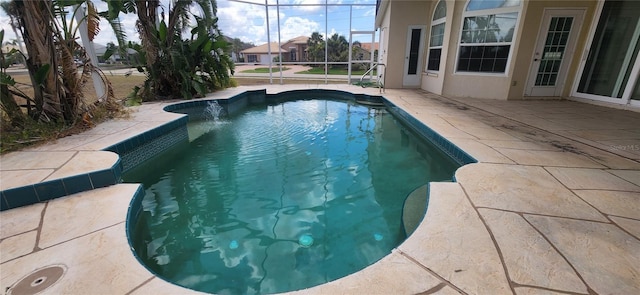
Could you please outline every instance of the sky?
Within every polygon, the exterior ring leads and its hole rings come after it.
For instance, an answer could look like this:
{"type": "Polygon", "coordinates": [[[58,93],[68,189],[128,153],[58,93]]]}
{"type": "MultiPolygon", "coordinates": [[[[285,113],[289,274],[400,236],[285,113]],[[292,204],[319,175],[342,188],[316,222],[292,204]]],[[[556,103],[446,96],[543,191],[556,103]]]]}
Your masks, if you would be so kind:
{"type": "MultiPolygon", "coordinates": [[[[335,33],[342,35],[349,39],[350,24],[349,20],[351,7],[351,31],[374,31],[375,7],[375,0],[279,0],[279,11],[275,6],[277,0],[266,0],[271,5],[268,9],[271,42],[278,42],[278,15],[280,27],[280,39],[282,43],[297,36],[309,36],[314,32],[318,32],[325,36],[325,31],[330,36],[335,33]],[[328,2],[327,11],[323,5],[316,6],[312,4],[323,4],[328,2]],[[345,4],[361,4],[352,6],[345,6],[345,4]],[[324,21],[327,14],[328,23],[324,21]],[[294,4],[302,4],[297,6],[290,6],[294,4]],[[366,3],[370,6],[361,6],[366,3]]],[[[224,35],[233,38],[238,38],[245,42],[257,45],[267,43],[267,22],[265,5],[265,0],[217,0],[218,7],[217,14],[219,19],[218,26],[224,35]]],[[[133,14],[129,15],[121,14],[120,18],[129,40],[138,42],[139,36],[135,29],[136,18],[133,14]]],[[[105,45],[109,42],[117,43],[113,32],[107,22],[102,20],[100,24],[100,32],[93,43],[105,45]]],[[[4,42],[17,39],[9,24],[9,17],[0,9],[0,28],[5,30],[4,42]]],[[[358,34],[352,38],[361,42],[371,42],[371,35],[358,34]]],[[[106,10],[106,4],[98,0],[92,0],[99,11],[106,10]]],[[[162,5],[167,9],[172,0],[161,0],[162,5]]]]}

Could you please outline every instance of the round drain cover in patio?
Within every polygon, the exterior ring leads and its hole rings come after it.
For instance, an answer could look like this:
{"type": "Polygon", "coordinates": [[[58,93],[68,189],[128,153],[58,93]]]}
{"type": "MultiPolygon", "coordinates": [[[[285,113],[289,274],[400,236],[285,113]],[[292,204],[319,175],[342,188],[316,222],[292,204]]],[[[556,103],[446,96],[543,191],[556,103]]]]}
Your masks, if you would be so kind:
{"type": "Polygon", "coordinates": [[[7,294],[10,295],[27,295],[36,294],[48,288],[56,283],[63,276],[66,271],[66,267],[62,265],[52,265],[38,269],[24,277],[8,289],[7,294]]]}

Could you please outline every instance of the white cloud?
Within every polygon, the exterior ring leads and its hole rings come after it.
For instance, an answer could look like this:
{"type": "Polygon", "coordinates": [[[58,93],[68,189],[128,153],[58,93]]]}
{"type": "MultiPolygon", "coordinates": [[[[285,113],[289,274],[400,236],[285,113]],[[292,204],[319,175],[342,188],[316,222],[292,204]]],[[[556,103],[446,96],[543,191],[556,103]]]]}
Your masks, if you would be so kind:
{"type": "MultiPolygon", "coordinates": [[[[328,21],[329,33],[325,34],[325,24],[324,6],[280,6],[281,42],[302,35],[309,35],[316,31],[329,36],[336,33],[349,37],[349,18],[348,7],[329,6],[328,21]]],[[[217,14],[219,19],[218,26],[224,35],[233,38],[239,38],[245,42],[251,42],[257,45],[267,43],[267,36],[264,0],[243,0],[239,2],[227,0],[219,0],[217,14]]],[[[375,8],[371,6],[353,6],[353,15],[352,30],[373,30],[373,17],[375,8]]],[[[121,14],[120,18],[128,40],[139,42],[139,37],[135,25],[137,17],[135,14],[121,14]]],[[[102,20],[100,24],[101,31],[94,42],[102,44],[116,41],[115,35],[106,21],[102,20]]],[[[277,41],[277,9],[272,5],[269,9],[270,34],[272,43],[277,41]]],[[[8,22],[8,17],[0,11],[0,28],[5,29],[5,42],[16,38],[8,22]]],[[[324,4],[326,0],[280,0],[279,4],[324,4]]],[[[372,0],[329,0],[328,4],[353,3],[376,3],[372,0]]],[[[106,4],[101,1],[94,1],[99,11],[106,10],[106,4]]],[[[171,0],[161,0],[162,5],[167,9],[171,0]]],[[[268,0],[270,4],[276,5],[276,0],[268,0]]]]}
{"type": "MultiPolygon", "coordinates": [[[[256,44],[266,43],[266,28],[265,7],[260,5],[255,5],[233,2],[228,2],[218,7],[217,15],[219,19],[218,24],[219,28],[226,37],[238,38],[245,42],[252,42],[256,44]]],[[[276,19],[275,10],[269,12],[270,23],[276,24],[276,19]]]]}
{"type": "Polygon", "coordinates": [[[297,4],[302,6],[300,6],[295,7],[299,10],[307,12],[314,12],[322,10],[324,10],[324,6],[320,5],[316,5],[312,6],[309,5],[318,4],[324,4],[324,0],[294,0],[292,4],[297,4]]]}
{"type": "Polygon", "coordinates": [[[316,22],[312,20],[304,18],[298,17],[290,17],[286,19],[281,27],[281,39],[283,42],[298,36],[310,36],[314,32],[320,30],[320,25],[316,22]]]}
{"type": "MultiPolygon", "coordinates": [[[[120,20],[123,29],[126,35],[125,40],[128,41],[133,41],[139,43],[139,35],[136,29],[136,23],[137,17],[133,15],[121,15],[120,20]]],[[[117,40],[113,31],[110,25],[106,20],[102,19],[100,22],[100,26],[101,32],[95,37],[94,43],[96,43],[104,45],[110,42],[117,44],[117,40]]]]}
{"type": "Polygon", "coordinates": [[[0,30],[4,30],[4,37],[3,42],[11,42],[16,39],[16,36],[13,31],[9,23],[10,21],[9,17],[3,13],[1,11],[0,13],[0,30]]]}

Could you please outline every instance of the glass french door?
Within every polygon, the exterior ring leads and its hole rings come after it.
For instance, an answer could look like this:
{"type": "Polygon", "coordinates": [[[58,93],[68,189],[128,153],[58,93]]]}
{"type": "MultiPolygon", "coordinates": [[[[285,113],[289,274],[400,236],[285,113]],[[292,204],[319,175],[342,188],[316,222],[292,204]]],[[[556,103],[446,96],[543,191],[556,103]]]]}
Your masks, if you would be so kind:
{"type": "Polygon", "coordinates": [[[422,59],[423,37],[427,26],[408,26],[405,61],[403,79],[403,86],[416,87],[420,85],[421,71],[422,59]]]}
{"type": "Polygon", "coordinates": [[[565,80],[570,62],[571,56],[565,53],[574,51],[579,29],[582,24],[584,10],[576,9],[571,10],[567,9],[554,9],[545,11],[539,34],[539,38],[534,53],[534,57],[525,92],[526,96],[560,96],[565,84],[565,80]]]}
{"type": "Polygon", "coordinates": [[[634,0],[626,0],[622,1],[605,1],[598,22],[596,30],[591,43],[577,88],[575,96],[626,104],[632,99],[639,99],[637,81],[640,64],[638,57],[640,46],[640,1],[634,0]]]}

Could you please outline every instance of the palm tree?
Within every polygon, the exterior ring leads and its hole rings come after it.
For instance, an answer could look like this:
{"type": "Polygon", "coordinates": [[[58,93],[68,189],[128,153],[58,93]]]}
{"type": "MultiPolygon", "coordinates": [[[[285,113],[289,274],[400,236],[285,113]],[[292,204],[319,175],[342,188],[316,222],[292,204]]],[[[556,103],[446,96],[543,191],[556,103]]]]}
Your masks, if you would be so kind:
{"type": "MultiPolygon", "coordinates": [[[[94,70],[90,63],[83,67],[82,75],[78,75],[78,70],[74,62],[74,54],[85,51],[76,41],[76,33],[78,28],[68,16],[68,9],[73,8],[73,13],[78,13],[79,5],[84,3],[88,8],[89,17],[87,17],[90,35],[94,36],[100,30],[97,26],[97,14],[91,2],[83,0],[69,1],[44,1],[14,0],[7,4],[12,17],[24,40],[28,57],[25,62],[32,82],[34,93],[32,98],[19,91],[8,91],[13,95],[19,96],[26,100],[27,115],[37,120],[47,122],[52,121],[67,124],[73,124],[77,122],[81,115],[91,110],[95,105],[86,104],[84,99],[83,86],[90,74],[94,70]]],[[[100,99],[100,102],[110,101],[110,97],[100,99]]]]}
{"type": "Polygon", "coordinates": [[[243,50],[243,42],[238,38],[234,38],[233,40],[232,38],[232,43],[231,45],[237,61],[240,61],[240,51],[243,50]]]}
{"type": "Polygon", "coordinates": [[[61,90],[55,74],[58,67],[58,61],[55,57],[56,50],[55,46],[53,29],[55,28],[53,17],[53,9],[51,1],[19,1],[14,1],[18,21],[29,57],[26,62],[27,67],[31,78],[32,85],[34,85],[34,96],[33,98],[34,108],[29,108],[30,115],[36,119],[46,121],[58,118],[63,117],[62,107],[61,90]]]}
{"type": "Polygon", "coordinates": [[[348,42],[344,36],[336,34],[334,34],[327,40],[328,52],[328,60],[331,62],[346,62],[348,59],[348,54],[349,46],[348,42]]]}
{"type": "Polygon", "coordinates": [[[227,53],[228,47],[217,27],[217,19],[216,14],[217,6],[215,0],[183,0],[173,2],[166,16],[164,8],[159,15],[160,1],[156,0],[106,0],[109,7],[108,15],[112,19],[118,18],[119,13],[136,13],[138,18],[136,26],[141,40],[140,54],[143,64],[147,77],[142,95],[143,99],[148,100],[159,98],[189,98],[195,94],[203,95],[206,89],[212,90],[218,87],[226,87],[230,82],[229,72],[233,70],[233,64],[227,53]],[[182,40],[182,34],[190,28],[191,40],[182,40]],[[192,17],[198,24],[194,27],[189,27],[192,17]],[[192,10],[199,10],[199,15],[194,14],[192,10]]]}
{"type": "MultiPolygon", "coordinates": [[[[325,53],[324,44],[324,40],[323,35],[317,32],[313,32],[311,36],[307,41],[308,59],[312,62],[317,62],[324,61],[324,51],[325,53]]],[[[312,66],[317,66],[316,64],[312,66]]]]}
{"type": "MultiPolygon", "coordinates": [[[[12,127],[22,127],[25,117],[20,107],[9,90],[9,86],[15,85],[15,80],[6,73],[6,68],[9,66],[5,60],[5,51],[4,53],[1,46],[0,48],[0,106],[8,118],[12,127]]],[[[4,30],[0,30],[0,43],[2,43],[4,36],[4,30]]]]}

